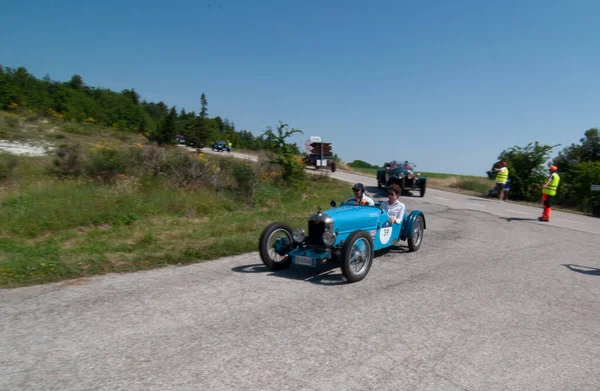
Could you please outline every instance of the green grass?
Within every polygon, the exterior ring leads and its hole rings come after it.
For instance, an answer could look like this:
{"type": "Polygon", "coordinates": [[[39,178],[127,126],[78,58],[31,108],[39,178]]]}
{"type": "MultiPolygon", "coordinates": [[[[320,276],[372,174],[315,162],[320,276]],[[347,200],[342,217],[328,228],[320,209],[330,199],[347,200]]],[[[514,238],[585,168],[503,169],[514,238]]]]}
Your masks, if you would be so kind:
{"type": "Polygon", "coordinates": [[[34,164],[21,166],[22,182],[15,183],[0,194],[0,287],[15,287],[111,272],[125,272],[177,264],[184,264],[257,250],[257,240],[265,226],[274,221],[283,221],[292,225],[306,228],[306,218],[319,207],[327,208],[331,199],[338,199],[348,190],[345,183],[324,177],[308,176],[306,185],[296,190],[279,188],[268,184],[260,185],[256,190],[255,203],[245,204],[232,194],[217,194],[212,190],[179,191],[166,188],[156,179],[145,179],[114,186],[102,186],[90,181],[63,180],[44,178],[42,170],[34,164]]]}

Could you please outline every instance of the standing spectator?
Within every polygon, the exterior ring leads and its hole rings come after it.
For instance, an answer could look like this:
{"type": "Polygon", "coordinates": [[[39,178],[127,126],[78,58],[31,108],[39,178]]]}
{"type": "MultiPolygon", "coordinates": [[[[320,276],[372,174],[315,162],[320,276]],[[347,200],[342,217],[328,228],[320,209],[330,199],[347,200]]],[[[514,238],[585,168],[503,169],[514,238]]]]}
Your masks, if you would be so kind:
{"type": "Polygon", "coordinates": [[[503,198],[504,200],[508,200],[508,195],[510,190],[511,180],[512,179],[508,178],[503,190],[503,198]]]}
{"type": "Polygon", "coordinates": [[[560,177],[557,173],[557,167],[552,165],[549,169],[550,174],[547,181],[542,188],[542,194],[543,212],[542,216],[537,219],[540,221],[549,222],[552,207],[554,198],[556,194],[557,188],[560,181],[560,177]]]}
{"type": "Polygon", "coordinates": [[[506,166],[506,162],[502,160],[500,168],[493,168],[497,172],[496,179],[496,189],[499,196],[499,202],[504,202],[504,188],[508,179],[509,171],[506,166]]]}

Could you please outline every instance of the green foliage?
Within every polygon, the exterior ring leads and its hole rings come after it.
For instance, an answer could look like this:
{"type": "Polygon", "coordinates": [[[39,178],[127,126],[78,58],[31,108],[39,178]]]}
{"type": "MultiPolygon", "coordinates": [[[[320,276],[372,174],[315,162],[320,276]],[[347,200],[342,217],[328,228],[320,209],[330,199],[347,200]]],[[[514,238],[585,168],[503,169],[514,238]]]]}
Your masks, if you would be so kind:
{"type": "Polygon", "coordinates": [[[283,182],[290,186],[296,186],[305,178],[304,165],[304,161],[300,155],[297,146],[286,143],[286,139],[295,133],[299,133],[303,134],[302,130],[291,128],[286,124],[279,121],[276,134],[270,126],[264,131],[263,135],[270,150],[276,154],[273,163],[278,164],[282,168],[281,177],[283,182]]]}
{"type": "Polygon", "coordinates": [[[289,126],[280,121],[275,132],[269,125],[262,135],[265,139],[266,149],[274,152],[278,154],[297,154],[300,152],[292,145],[287,143],[285,140],[293,134],[298,133],[303,134],[303,131],[298,129],[289,129],[289,126]]]}
{"type": "Polygon", "coordinates": [[[169,113],[156,129],[150,133],[149,138],[150,141],[155,141],[160,145],[171,144],[175,144],[175,138],[177,130],[176,122],[178,117],[175,106],[173,106],[169,113]]]}
{"type": "Polygon", "coordinates": [[[591,128],[584,132],[584,137],[580,139],[580,144],[573,144],[563,149],[553,161],[553,164],[558,167],[559,173],[561,180],[557,194],[557,202],[563,205],[570,206],[576,206],[585,211],[591,211],[592,207],[595,202],[600,202],[600,192],[590,192],[591,185],[600,184],[600,136],[597,128],[591,128]]]}
{"type": "Polygon", "coordinates": [[[259,175],[255,165],[247,161],[239,161],[235,160],[230,170],[230,174],[234,181],[233,189],[237,195],[246,200],[252,200],[256,187],[259,182],[259,175]]]}
{"type": "Polygon", "coordinates": [[[209,165],[206,159],[201,159],[183,151],[177,150],[173,150],[165,154],[164,162],[159,168],[159,174],[168,178],[173,187],[183,189],[191,189],[199,187],[201,185],[212,185],[212,179],[216,177],[216,172],[214,168],[209,165]]]}
{"type": "Polygon", "coordinates": [[[208,118],[207,105],[207,101],[206,97],[204,93],[202,93],[201,98],[201,110],[199,118],[202,120],[204,120],[208,118]]]}
{"type": "Polygon", "coordinates": [[[88,157],[85,168],[86,174],[90,177],[100,181],[102,183],[114,183],[118,175],[125,173],[129,165],[129,160],[127,154],[113,145],[99,143],[88,151],[88,157]]]}
{"type": "Polygon", "coordinates": [[[0,153],[0,182],[10,177],[14,169],[18,164],[18,160],[14,155],[7,153],[0,153]]]}
{"type": "Polygon", "coordinates": [[[214,137],[214,131],[209,126],[206,120],[204,120],[201,118],[197,118],[191,123],[188,131],[186,134],[186,142],[191,146],[198,148],[203,145],[207,146],[212,138],[214,137]]]}
{"type": "Polygon", "coordinates": [[[52,165],[48,170],[49,173],[63,178],[74,177],[78,177],[84,173],[84,163],[80,144],[62,144],[56,150],[54,159],[52,161],[52,165]]]}
{"type": "Polygon", "coordinates": [[[377,168],[377,166],[374,166],[369,163],[365,161],[359,160],[355,160],[352,162],[348,163],[348,167],[349,166],[353,168],[365,168],[369,169],[370,168],[377,168]]]}
{"type": "MultiPolygon", "coordinates": [[[[176,134],[184,134],[189,145],[199,148],[203,145],[208,145],[213,141],[221,139],[231,141],[235,149],[268,150],[276,147],[270,140],[255,136],[247,130],[237,131],[234,122],[220,117],[208,118],[207,98],[205,94],[201,93],[199,114],[183,110],[173,118],[168,107],[163,101],[155,102],[140,101],[140,95],[132,88],[116,92],[103,88],[86,86],[81,75],[75,74],[66,82],[53,81],[47,74],[42,80],[33,77],[23,66],[15,69],[0,66],[0,109],[17,111],[22,110],[31,110],[54,119],[71,123],[69,132],[79,134],[92,134],[98,128],[78,125],[88,123],[108,126],[126,132],[138,132],[161,145],[171,143],[176,134]]],[[[298,152],[298,147],[293,144],[288,146],[298,152]]]]}
{"type": "MultiPolygon", "coordinates": [[[[539,201],[541,196],[540,190],[547,177],[547,168],[544,164],[549,160],[552,150],[555,146],[544,145],[537,142],[531,143],[524,147],[515,146],[504,151],[498,156],[499,161],[506,161],[511,181],[511,198],[529,201],[539,201]]],[[[489,178],[495,178],[495,172],[491,170],[487,172],[489,178]]]]}

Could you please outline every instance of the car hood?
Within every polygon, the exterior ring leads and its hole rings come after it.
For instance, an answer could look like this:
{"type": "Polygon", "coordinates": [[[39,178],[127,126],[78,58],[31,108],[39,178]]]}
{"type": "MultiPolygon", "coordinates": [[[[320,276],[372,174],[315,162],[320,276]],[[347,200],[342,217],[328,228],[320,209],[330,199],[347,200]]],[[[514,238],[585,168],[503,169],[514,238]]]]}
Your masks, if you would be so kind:
{"type": "Polygon", "coordinates": [[[367,229],[376,226],[381,211],[378,207],[362,206],[344,205],[339,207],[327,210],[323,212],[323,215],[329,216],[333,221],[333,230],[341,233],[353,231],[357,229],[367,229]]]}

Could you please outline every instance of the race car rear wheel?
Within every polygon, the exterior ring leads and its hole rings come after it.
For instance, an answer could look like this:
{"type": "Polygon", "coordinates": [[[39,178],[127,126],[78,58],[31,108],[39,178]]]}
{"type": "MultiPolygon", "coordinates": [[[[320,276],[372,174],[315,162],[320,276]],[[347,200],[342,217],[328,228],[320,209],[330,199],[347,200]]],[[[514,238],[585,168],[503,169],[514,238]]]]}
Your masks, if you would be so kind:
{"type": "Polygon", "coordinates": [[[426,190],[427,187],[426,182],[422,182],[421,184],[420,191],[420,197],[424,197],[426,190]]]}
{"type": "Polygon", "coordinates": [[[417,251],[421,245],[423,239],[424,229],[424,222],[423,218],[420,214],[414,221],[413,229],[410,236],[407,241],[408,245],[410,251],[417,251]]]}
{"type": "Polygon", "coordinates": [[[365,278],[369,271],[373,261],[374,255],[373,239],[364,231],[354,231],[347,239],[342,249],[342,257],[341,268],[343,276],[350,282],[357,282],[365,278]]]}
{"type": "Polygon", "coordinates": [[[292,234],[292,228],[287,224],[275,222],[269,225],[263,230],[259,240],[259,253],[264,264],[271,270],[279,270],[287,268],[291,264],[291,259],[287,254],[293,249],[294,245],[292,234]]]}

